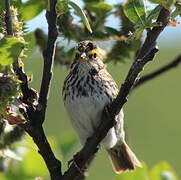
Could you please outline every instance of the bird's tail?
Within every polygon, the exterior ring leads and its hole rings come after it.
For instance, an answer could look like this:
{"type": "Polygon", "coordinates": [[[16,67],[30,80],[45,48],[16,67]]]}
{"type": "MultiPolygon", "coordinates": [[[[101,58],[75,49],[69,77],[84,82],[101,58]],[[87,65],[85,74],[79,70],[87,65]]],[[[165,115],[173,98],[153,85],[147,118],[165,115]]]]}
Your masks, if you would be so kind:
{"type": "Polygon", "coordinates": [[[131,171],[135,169],[135,166],[141,167],[141,164],[135,155],[131,150],[128,145],[124,142],[120,140],[121,141],[118,141],[116,145],[112,148],[107,150],[112,163],[113,168],[116,173],[121,173],[127,171],[131,171]]]}

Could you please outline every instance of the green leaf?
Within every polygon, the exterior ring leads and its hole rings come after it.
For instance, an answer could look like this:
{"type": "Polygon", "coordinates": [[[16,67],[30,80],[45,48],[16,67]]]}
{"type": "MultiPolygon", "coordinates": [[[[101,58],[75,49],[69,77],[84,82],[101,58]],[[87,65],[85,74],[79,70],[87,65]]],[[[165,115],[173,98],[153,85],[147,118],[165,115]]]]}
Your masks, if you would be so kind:
{"type": "Polygon", "coordinates": [[[162,5],[166,5],[167,1],[168,0],[148,0],[153,3],[162,5]]]}
{"type": "Polygon", "coordinates": [[[152,10],[150,11],[147,17],[147,22],[151,22],[152,20],[157,18],[158,14],[159,14],[162,7],[159,5],[157,6],[152,10]]]}
{"type": "Polygon", "coordinates": [[[178,180],[178,178],[175,172],[170,165],[166,162],[161,162],[159,163],[152,168],[150,172],[150,180],[178,180]]]}
{"type": "Polygon", "coordinates": [[[3,172],[0,172],[0,179],[3,180],[8,180],[3,172]]]}
{"type": "Polygon", "coordinates": [[[137,24],[144,26],[145,26],[146,22],[145,24],[146,14],[144,5],[144,1],[142,0],[128,0],[123,9],[125,14],[132,23],[137,24]]]}
{"type": "Polygon", "coordinates": [[[65,13],[69,11],[70,8],[68,6],[68,1],[66,0],[60,0],[58,1],[57,2],[56,6],[56,10],[59,16],[60,15],[62,14],[65,15],[65,13]]]}
{"type": "Polygon", "coordinates": [[[142,166],[142,168],[136,167],[136,170],[132,172],[128,172],[117,175],[116,176],[114,180],[146,180],[150,179],[148,177],[148,170],[146,164],[142,163],[143,168],[142,166]]]}
{"type": "Polygon", "coordinates": [[[24,47],[25,43],[18,39],[14,37],[6,37],[0,40],[0,65],[4,65],[4,66],[12,64],[13,62],[17,60],[24,47]]]}
{"type": "Polygon", "coordinates": [[[87,3],[86,4],[86,8],[87,8],[92,11],[98,13],[106,14],[106,13],[111,11],[114,7],[111,5],[107,3],[103,2],[89,2],[87,3]]]}
{"type": "Polygon", "coordinates": [[[111,27],[106,26],[104,27],[106,31],[107,32],[111,35],[114,35],[121,36],[121,35],[120,31],[117,30],[111,27]]]}
{"type": "MultiPolygon", "coordinates": [[[[12,0],[11,2],[10,0],[11,6],[13,6],[19,9],[20,8],[22,4],[21,0],[12,0]]],[[[5,11],[5,4],[6,0],[0,0],[0,12],[5,11]]]]}
{"type": "Polygon", "coordinates": [[[25,174],[35,176],[37,175],[46,176],[48,172],[47,171],[46,165],[43,163],[43,159],[41,157],[37,152],[37,148],[33,142],[30,137],[26,136],[25,138],[26,140],[23,145],[25,146],[23,147],[27,147],[25,152],[24,155],[22,163],[23,171],[25,174]]]}
{"type": "MultiPolygon", "coordinates": [[[[97,2],[97,3],[105,1],[103,0],[93,0],[97,2]]],[[[82,0],[86,3],[88,3],[92,0],[82,0]]]]}
{"type": "Polygon", "coordinates": [[[169,8],[173,5],[175,4],[176,0],[167,0],[167,6],[165,7],[169,8]]]}
{"type": "Polygon", "coordinates": [[[33,53],[31,52],[35,49],[36,41],[35,37],[34,32],[30,32],[32,33],[27,33],[24,37],[24,38],[27,43],[26,48],[27,48],[25,52],[26,55],[30,55],[28,54],[33,53]]]}
{"type": "Polygon", "coordinates": [[[150,0],[150,2],[157,4],[163,5],[165,8],[169,8],[177,1],[175,0],[150,0]]]}
{"type": "Polygon", "coordinates": [[[171,17],[173,19],[177,17],[179,14],[181,17],[181,2],[177,2],[176,5],[176,7],[174,11],[172,12],[171,17]]]}
{"type": "Polygon", "coordinates": [[[92,32],[92,30],[88,20],[84,12],[78,5],[71,1],[68,1],[68,4],[76,11],[78,15],[82,20],[84,24],[89,31],[91,34],[92,32]]]}
{"type": "MultiPolygon", "coordinates": [[[[136,40],[140,38],[144,30],[144,28],[143,27],[139,27],[134,31],[136,32],[134,32],[128,37],[127,41],[129,42],[131,40],[136,40]]],[[[146,27],[146,26],[145,25],[145,27],[146,27]]]]}
{"type": "Polygon", "coordinates": [[[24,2],[20,8],[20,12],[22,16],[22,18],[25,22],[26,21],[30,20],[36,16],[46,8],[46,1],[44,0],[38,0],[40,1],[34,0],[28,0],[25,4],[24,2]]]}

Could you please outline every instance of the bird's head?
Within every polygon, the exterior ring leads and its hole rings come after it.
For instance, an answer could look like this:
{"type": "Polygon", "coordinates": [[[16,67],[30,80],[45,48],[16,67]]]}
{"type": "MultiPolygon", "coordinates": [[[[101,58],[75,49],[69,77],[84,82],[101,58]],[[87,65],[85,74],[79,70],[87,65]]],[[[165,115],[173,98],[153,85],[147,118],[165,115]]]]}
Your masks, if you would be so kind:
{"type": "Polygon", "coordinates": [[[96,68],[94,69],[98,70],[104,67],[104,65],[102,61],[103,55],[103,50],[100,49],[95,42],[88,40],[87,40],[79,43],[78,44],[76,47],[76,51],[75,58],[73,64],[74,65],[78,64],[80,70],[85,72],[89,70],[89,69],[96,68]]]}

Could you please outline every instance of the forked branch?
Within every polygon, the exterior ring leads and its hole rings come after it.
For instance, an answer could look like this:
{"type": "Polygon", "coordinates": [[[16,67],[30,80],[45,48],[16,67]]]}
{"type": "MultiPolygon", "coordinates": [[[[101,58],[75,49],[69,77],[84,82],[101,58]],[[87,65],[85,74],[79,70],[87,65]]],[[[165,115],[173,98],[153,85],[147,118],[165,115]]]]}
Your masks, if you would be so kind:
{"type": "MultiPolygon", "coordinates": [[[[47,10],[46,15],[47,20],[48,24],[48,38],[47,47],[43,54],[44,60],[43,76],[42,79],[40,94],[38,101],[39,104],[37,106],[33,104],[30,100],[32,93],[36,93],[35,91],[28,87],[28,82],[27,77],[23,70],[19,65],[18,60],[13,64],[15,73],[21,82],[21,85],[20,85],[22,93],[21,101],[28,105],[24,108],[20,108],[20,112],[23,114],[27,121],[23,124],[18,125],[22,128],[31,136],[37,146],[39,150],[38,151],[41,155],[45,162],[50,174],[51,180],[60,180],[62,176],[61,171],[61,162],[56,158],[46,137],[42,126],[45,119],[45,115],[47,103],[48,94],[52,75],[52,66],[54,57],[55,45],[58,33],[57,32],[56,23],[57,17],[56,10],[56,6],[57,0],[49,0],[50,4],[50,10],[47,10]]],[[[7,34],[13,36],[13,32],[11,16],[10,7],[10,1],[6,0],[6,18],[5,22],[6,24],[7,34]]]]}
{"type": "Polygon", "coordinates": [[[82,149],[76,156],[73,163],[67,171],[63,176],[63,180],[66,180],[73,179],[80,174],[81,174],[81,170],[85,168],[86,162],[94,155],[98,148],[99,144],[106,135],[110,128],[114,125],[115,121],[115,117],[120,111],[123,106],[127,101],[128,96],[131,90],[137,79],[139,74],[142,70],[145,64],[152,60],[155,54],[158,50],[156,48],[156,41],[159,35],[164,29],[168,23],[169,16],[170,14],[169,10],[168,10],[163,7],[162,8],[158,17],[157,22],[161,22],[162,26],[153,28],[148,32],[147,37],[142,47],[139,52],[137,57],[133,63],[125,80],[121,87],[118,95],[114,101],[109,106],[104,109],[102,116],[102,120],[99,126],[93,135],[87,141],[85,145],[82,149]]]}

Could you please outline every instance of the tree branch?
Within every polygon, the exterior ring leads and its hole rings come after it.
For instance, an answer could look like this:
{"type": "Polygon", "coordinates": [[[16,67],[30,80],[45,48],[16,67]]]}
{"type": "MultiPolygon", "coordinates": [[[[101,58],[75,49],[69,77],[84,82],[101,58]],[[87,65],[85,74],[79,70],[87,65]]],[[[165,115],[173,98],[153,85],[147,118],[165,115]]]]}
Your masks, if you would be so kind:
{"type": "MultiPolygon", "coordinates": [[[[20,111],[24,116],[27,121],[28,122],[18,125],[22,128],[32,137],[35,143],[39,149],[39,152],[44,160],[49,171],[52,180],[60,180],[62,176],[61,171],[61,163],[55,156],[45,135],[42,125],[44,121],[47,103],[47,99],[52,75],[52,66],[54,57],[55,45],[56,40],[58,33],[57,34],[56,21],[57,17],[56,10],[56,6],[57,0],[49,0],[50,4],[50,10],[46,12],[46,16],[48,24],[48,38],[47,47],[43,54],[44,59],[44,63],[43,74],[40,93],[39,101],[39,105],[36,107],[31,100],[32,96],[36,94],[35,90],[28,87],[28,82],[27,77],[23,70],[19,65],[18,60],[13,64],[14,70],[18,77],[22,82],[20,86],[22,91],[23,96],[20,100],[29,106],[20,109],[20,111]]],[[[5,20],[7,30],[7,34],[13,36],[12,27],[11,15],[10,8],[10,1],[6,0],[6,22],[5,20]]]]}
{"type": "Polygon", "coordinates": [[[52,76],[52,69],[55,51],[56,45],[56,40],[58,35],[57,26],[56,28],[57,19],[56,6],[57,0],[50,0],[50,11],[47,10],[46,15],[47,20],[48,24],[48,39],[46,51],[45,49],[43,53],[44,61],[43,74],[42,79],[40,93],[39,99],[39,103],[42,108],[40,117],[42,122],[42,124],[45,118],[45,114],[47,105],[47,101],[50,85],[51,80],[52,76]]]}
{"type": "MultiPolygon", "coordinates": [[[[61,162],[57,159],[56,158],[54,154],[48,141],[44,132],[44,130],[42,126],[34,126],[29,122],[28,122],[24,124],[20,124],[20,128],[21,126],[32,138],[34,142],[37,146],[39,150],[38,151],[40,155],[41,155],[45,162],[50,174],[51,180],[60,180],[62,176],[61,171],[61,162]]],[[[36,121],[37,119],[37,121],[40,120],[35,118],[34,120],[36,121]]]]}
{"type": "MultiPolygon", "coordinates": [[[[18,78],[22,83],[20,84],[23,95],[22,101],[27,104],[28,104],[28,96],[29,98],[31,94],[30,90],[31,91],[28,86],[28,82],[26,74],[24,73],[22,68],[20,66],[19,68],[18,58],[13,64],[13,68],[15,72],[18,77],[18,78]]],[[[5,3],[5,10],[6,8],[5,17],[5,21],[6,31],[8,36],[14,36],[12,21],[12,19],[10,7],[10,0],[6,0],[5,3]]]]}
{"type": "Polygon", "coordinates": [[[146,82],[153,79],[166,72],[172,69],[173,68],[174,68],[181,64],[181,56],[180,54],[177,58],[167,64],[160,68],[150,73],[143,76],[135,83],[134,88],[134,89],[140,86],[141,85],[142,85],[146,82]]]}
{"type": "Polygon", "coordinates": [[[163,8],[162,9],[157,19],[158,24],[159,23],[161,23],[161,26],[157,27],[153,27],[152,30],[148,31],[147,37],[141,49],[138,54],[137,59],[143,59],[153,48],[154,46],[155,48],[156,42],[156,41],[159,35],[163,30],[168,23],[168,18],[170,14],[170,13],[167,9],[163,8]]]}
{"type": "Polygon", "coordinates": [[[87,141],[85,145],[80,152],[76,155],[74,160],[72,164],[63,177],[63,180],[66,180],[73,179],[80,174],[81,174],[81,170],[85,168],[86,162],[94,155],[98,148],[99,144],[106,135],[110,128],[116,123],[115,121],[115,117],[120,111],[123,106],[127,101],[128,96],[139,74],[142,70],[145,64],[152,60],[155,54],[155,53],[159,50],[155,48],[156,42],[157,39],[160,33],[161,33],[168,23],[168,19],[170,14],[169,10],[168,10],[163,7],[162,8],[158,17],[157,22],[161,22],[163,24],[159,27],[155,27],[150,30],[147,35],[147,37],[141,49],[140,50],[136,59],[133,63],[125,80],[121,87],[117,97],[116,98],[109,106],[105,107],[105,108],[102,114],[102,120],[99,126],[95,132],[87,141]]]}
{"type": "Polygon", "coordinates": [[[10,2],[11,1],[7,0],[5,2],[6,13],[5,14],[5,22],[7,35],[13,36],[14,32],[13,34],[12,19],[10,8],[10,2]]]}

